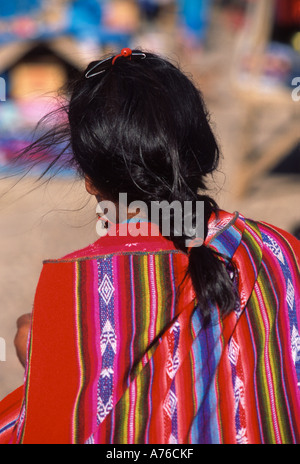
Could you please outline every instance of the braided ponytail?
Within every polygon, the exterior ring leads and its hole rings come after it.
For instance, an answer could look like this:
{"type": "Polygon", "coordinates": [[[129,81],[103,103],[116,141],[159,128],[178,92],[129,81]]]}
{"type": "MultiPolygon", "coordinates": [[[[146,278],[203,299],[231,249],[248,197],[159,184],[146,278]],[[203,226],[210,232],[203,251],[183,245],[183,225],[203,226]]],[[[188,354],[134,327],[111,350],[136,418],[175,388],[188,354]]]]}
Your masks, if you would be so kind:
{"type": "MultiPolygon", "coordinates": [[[[189,258],[188,271],[192,281],[197,300],[197,305],[203,319],[203,327],[208,326],[211,320],[212,312],[212,308],[217,305],[223,317],[230,313],[236,306],[236,292],[229,271],[234,270],[233,265],[224,257],[219,255],[203,243],[201,246],[187,246],[188,242],[199,239],[195,236],[191,237],[185,233],[179,236],[174,232],[174,228],[169,237],[173,242],[176,248],[187,253],[189,258]]],[[[200,201],[204,203],[204,216],[200,219],[204,221],[203,228],[203,237],[200,237],[204,242],[207,236],[208,230],[208,222],[212,212],[217,214],[218,208],[214,200],[205,195],[196,195],[198,199],[193,202],[200,201]]],[[[193,208],[194,214],[193,221],[194,225],[199,218],[194,217],[198,208],[193,208]]],[[[182,227],[183,233],[185,230],[184,223],[182,227]]]]}

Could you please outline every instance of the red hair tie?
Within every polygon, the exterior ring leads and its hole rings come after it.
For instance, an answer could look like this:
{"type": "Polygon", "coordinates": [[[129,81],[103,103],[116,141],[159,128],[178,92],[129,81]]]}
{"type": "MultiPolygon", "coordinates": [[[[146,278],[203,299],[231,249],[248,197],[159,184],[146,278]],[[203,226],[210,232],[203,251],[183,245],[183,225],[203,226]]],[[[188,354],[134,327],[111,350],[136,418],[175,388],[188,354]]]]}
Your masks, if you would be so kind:
{"type": "Polygon", "coordinates": [[[132,50],[129,48],[123,48],[121,51],[121,53],[115,56],[112,61],[112,65],[114,65],[116,60],[121,57],[127,58],[131,59],[132,54],[132,50]]]}

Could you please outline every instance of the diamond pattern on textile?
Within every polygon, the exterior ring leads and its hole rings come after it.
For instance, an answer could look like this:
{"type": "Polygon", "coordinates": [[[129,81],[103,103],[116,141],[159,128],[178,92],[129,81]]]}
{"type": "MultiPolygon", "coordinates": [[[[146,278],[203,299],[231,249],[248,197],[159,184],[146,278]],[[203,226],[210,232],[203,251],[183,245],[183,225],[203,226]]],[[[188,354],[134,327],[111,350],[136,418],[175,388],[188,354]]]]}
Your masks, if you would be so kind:
{"type": "Polygon", "coordinates": [[[229,345],[229,351],[228,356],[231,363],[236,366],[237,364],[239,353],[239,347],[238,345],[233,338],[232,338],[229,345]]]}
{"type": "Polygon", "coordinates": [[[167,414],[171,419],[176,409],[177,403],[177,398],[175,394],[174,394],[172,390],[170,390],[165,401],[164,405],[164,409],[167,414]]]}
{"type": "Polygon", "coordinates": [[[100,320],[100,338],[99,342],[102,356],[101,363],[100,373],[98,381],[97,396],[97,421],[98,425],[102,422],[113,407],[114,366],[114,361],[117,348],[117,339],[114,322],[114,299],[113,297],[115,289],[113,283],[112,261],[110,259],[98,260],[98,280],[99,302],[100,310],[99,314],[100,320]]]}
{"type": "Polygon", "coordinates": [[[277,243],[273,238],[266,234],[263,234],[264,239],[264,243],[272,250],[274,254],[281,262],[281,267],[285,281],[286,285],[286,300],[288,307],[288,313],[290,324],[291,354],[295,365],[297,378],[299,387],[300,387],[300,362],[298,348],[298,340],[297,333],[299,333],[299,329],[296,311],[295,310],[296,303],[295,296],[295,290],[293,284],[293,278],[291,270],[287,261],[284,257],[282,251],[277,243]]]}
{"type": "Polygon", "coordinates": [[[268,236],[268,241],[265,242],[265,243],[272,252],[282,264],[285,264],[284,256],[280,247],[277,243],[272,237],[268,236]]]}
{"type": "Polygon", "coordinates": [[[87,445],[95,444],[94,435],[91,435],[85,442],[86,446],[87,445]]]}
{"type": "Polygon", "coordinates": [[[228,352],[228,357],[232,367],[232,378],[234,393],[234,410],[236,429],[236,439],[237,443],[242,444],[248,444],[247,434],[245,414],[245,387],[243,379],[244,378],[243,373],[241,366],[240,352],[240,348],[238,344],[233,337],[232,337],[229,343],[228,352]]]}
{"type": "Polygon", "coordinates": [[[180,330],[180,324],[177,320],[170,329],[170,333],[173,333],[177,334],[180,330]]]}
{"type": "Polygon", "coordinates": [[[104,327],[103,328],[100,340],[101,352],[102,356],[103,355],[107,348],[108,344],[110,344],[115,354],[116,352],[117,344],[115,331],[114,330],[109,320],[107,320],[104,327]]]}
{"type": "Polygon", "coordinates": [[[106,273],[99,287],[99,293],[106,304],[107,305],[108,305],[110,301],[114,291],[114,288],[112,283],[108,275],[106,273]]]}
{"type": "Polygon", "coordinates": [[[100,423],[102,423],[111,410],[112,410],[113,406],[112,396],[110,396],[108,402],[106,403],[105,404],[100,396],[98,399],[97,414],[97,418],[100,423]]]}
{"type": "Polygon", "coordinates": [[[172,379],[173,379],[178,369],[179,365],[179,360],[178,349],[173,357],[169,354],[169,356],[167,362],[166,369],[168,376],[172,379]]]}
{"type": "Polygon", "coordinates": [[[171,434],[169,440],[168,444],[178,444],[178,440],[176,438],[173,434],[171,434]]]}
{"type": "Polygon", "coordinates": [[[109,377],[113,376],[114,371],[113,370],[111,367],[106,368],[102,369],[101,374],[100,372],[100,377],[105,378],[111,378],[109,377]]]}
{"type": "Polygon", "coordinates": [[[244,428],[240,428],[238,432],[236,438],[238,444],[248,444],[247,434],[246,433],[246,429],[244,428]]]}
{"type": "Polygon", "coordinates": [[[288,304],[290,309],[293,310],[295,294],[294,288],[292,283],[289,278],[287,284],[287,291],[286,300],[288,304]]]}
{"type": "Polygon", "coordinates": [[[292,349],[292,355],[294,363],[295,365],[300,359],[300,336],[298,331],[296,327],[293,325],[291,341],[292,349]]]}
{"type": "Polygon", "coordinates": [[[235,412],[237,411],[238,407],[240,407],[241,406],[244,410],[245,406],[245,397],[244,384],[242,380],[238,377],[236,377],[234,388],[235,404],[235,412]]]}

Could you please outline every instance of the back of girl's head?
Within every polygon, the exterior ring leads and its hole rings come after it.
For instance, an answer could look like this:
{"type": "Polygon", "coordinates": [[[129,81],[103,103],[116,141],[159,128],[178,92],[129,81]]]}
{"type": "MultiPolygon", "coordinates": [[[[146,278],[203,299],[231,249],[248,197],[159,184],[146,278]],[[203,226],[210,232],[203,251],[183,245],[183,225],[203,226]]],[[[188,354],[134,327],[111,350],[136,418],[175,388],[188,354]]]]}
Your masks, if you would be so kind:
{"type": "MultiPolygon", "coordinates": [[[[219,154],[217,144],[210,128],[205,107],[199,92],[190,80],[176,67],[169,62],[155,55],[147,53],[145,59],[133,60],[119,58],[102,73],[88,79],[83,75],[73,88],[69,109],[72,148],[76,162],[84,173],[88,175],[100,192],[117,202],[118,192],[127,192],[129,200],[171,200],[183,198],[183,190],[187,191],[188,196],[195,196],[199,188],[204,189],[204,176],[214,170],[218,162],[219,154]]],[[[92,63],[87,70],[91,69],[96,63],[92,63]]]]}

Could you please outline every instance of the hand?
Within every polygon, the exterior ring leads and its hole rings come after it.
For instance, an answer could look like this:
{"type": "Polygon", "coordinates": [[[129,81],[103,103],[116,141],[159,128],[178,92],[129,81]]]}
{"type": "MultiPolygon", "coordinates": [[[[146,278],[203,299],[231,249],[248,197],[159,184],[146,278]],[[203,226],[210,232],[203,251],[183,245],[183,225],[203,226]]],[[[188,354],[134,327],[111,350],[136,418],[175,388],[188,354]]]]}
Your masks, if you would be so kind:
{"type": "Polygon", "coordinates": [[[17,332],[14,341],[15,346],[17,355],[19,360],[24,367],[26,366],[27,350],[27,346],[28,338],[32,320],[32,314],[25,314],[18,318],[17,323],[17,332]]]}

